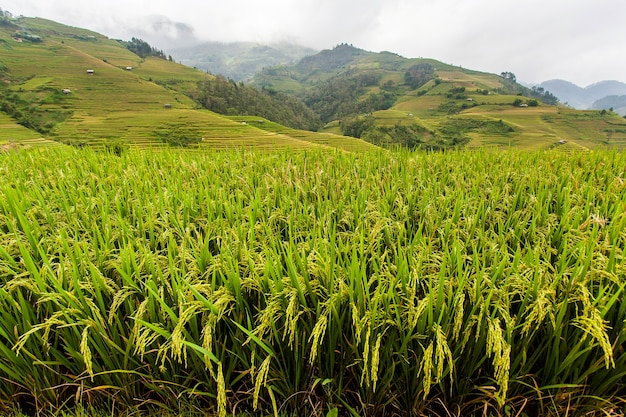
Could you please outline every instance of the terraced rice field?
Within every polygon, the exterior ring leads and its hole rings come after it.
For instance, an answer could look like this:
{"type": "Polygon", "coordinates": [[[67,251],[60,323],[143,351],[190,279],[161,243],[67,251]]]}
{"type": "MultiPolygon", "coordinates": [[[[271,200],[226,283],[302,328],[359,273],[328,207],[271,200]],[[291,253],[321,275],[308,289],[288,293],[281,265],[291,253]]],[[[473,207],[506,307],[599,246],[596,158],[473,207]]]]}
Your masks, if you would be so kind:
{"type": "Polygon", "coordinates": [[[163,148],[168,146],[162,139],[171,131],[182,131],[193,147],[204,149],[250,148],[275,149],[305,149],[313,147],[338,147],[349,150],[371,149],[369,145],[355,139],[283,128],[280,132],[272,131],[230,120],[213,113],[197,109],[197,105],[182,93],[210,75],[169,61],[152,58],[141,59],[114,41],[88,31],[77,29],[73,31],[61,25],[40,19],[28,19],[29,28],[42,31],[46,38],[42,44],[20,43],[10,40],[3,56],[10,64],[9,77],[14,76],[10,91],[30,100],[41,103],[41,109],[48,111],[63,111],[72,113],[65,121],[56,125],[46,141],[34,141],[41,136],[11,123],[11,130],[0,131],[0,141],[21,140],[28,137],[33,144],[58,142],[100,148],[120,144],[134,148],[163,148]],[[65,89],[70,90],[69,94],[60,94],[65,89]],[[93,70],[93,74],[88,74],[86,70],[93,70]]]}
{"type": "Polygon", "coordinates": [[[266,131],[275,134],[275,137],[286,136],[311,145],[316,145],[328,148],[336,148],[348,151],[361,152],[378,150],[379,148],[369,143],[362,140],[335,134],[305,131],[289,128],[262,118],[246,116],[236,116],[228,118],[239,123],[266,131]]]}

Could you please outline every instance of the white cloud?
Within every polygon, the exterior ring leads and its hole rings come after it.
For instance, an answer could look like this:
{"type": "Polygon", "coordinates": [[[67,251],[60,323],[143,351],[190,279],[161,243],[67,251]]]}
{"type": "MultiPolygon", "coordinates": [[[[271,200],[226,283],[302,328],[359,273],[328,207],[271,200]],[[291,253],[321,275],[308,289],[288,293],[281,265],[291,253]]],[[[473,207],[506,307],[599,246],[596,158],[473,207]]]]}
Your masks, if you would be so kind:
{"type": "Polygon", "coordinates": [[[527,0],[523,1],[495,0],[269,0],[262,2],[247,0],[232,0],[225,2],[210,0],[179,0],[174,3],[168,0],[137,1],[121,0],[2,0],[0,7],[18,14],[45,17],[65,23],[98,31],[112,37],[130,38],[136,34],[147,36],[154,32],[154,16],[164,16],[172,22],[164,28],[176,42],[183,33],[172,24],[178,22],[191,26],[196,36],[209,40],[231,41],[235,40],[270,41],[287,40],[322,49],[346,42],[365,49],[394,51],[408,57],[425,56],[468,68],[498,73],[505,70],[515,72],[520,80],[538,82],[553,78],[563,78],[584,85],[603,79],[618,79],[626,82],[626,56],[623,45],[623,23],[626,19],[626,3],[622,0],[527,0]]]}

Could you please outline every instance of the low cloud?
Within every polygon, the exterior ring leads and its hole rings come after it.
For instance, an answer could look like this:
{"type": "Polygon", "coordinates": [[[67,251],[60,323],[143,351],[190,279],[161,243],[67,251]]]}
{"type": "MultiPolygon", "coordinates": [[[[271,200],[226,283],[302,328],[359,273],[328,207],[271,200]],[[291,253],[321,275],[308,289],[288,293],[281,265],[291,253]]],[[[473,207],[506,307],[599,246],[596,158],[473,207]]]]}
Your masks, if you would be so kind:
{"type": "Polygon", "coordinates": [[[409,57],[424,56],[472,69],[498,73],[505,70],[515,72],[520,80],[538,82],[552,78],[562,78],[584,85],[603,79],[624,79],[626,72],[626,57],[623,53],[623,18],[626,14],[626,3],[621,0],[605,0],[598,2],[583,0],[527,0],[523,2],[504,0],[339,0],[268,0],[261,2],[238,0],[216,3],[203,0],[179,0],[174,5],[168,0],[154,0],[150,2],[130,2],[126,0],[57,1],[45,0],[4,0],[2,7],[18,14],[46,17],[60,22],[91,29],[116,38],[142,37],[161,49],[193,43],[198,40],[275,42],[285,40],[320,49],[330,48],[343,42],[374,51],[387,50],[409,57]]]}

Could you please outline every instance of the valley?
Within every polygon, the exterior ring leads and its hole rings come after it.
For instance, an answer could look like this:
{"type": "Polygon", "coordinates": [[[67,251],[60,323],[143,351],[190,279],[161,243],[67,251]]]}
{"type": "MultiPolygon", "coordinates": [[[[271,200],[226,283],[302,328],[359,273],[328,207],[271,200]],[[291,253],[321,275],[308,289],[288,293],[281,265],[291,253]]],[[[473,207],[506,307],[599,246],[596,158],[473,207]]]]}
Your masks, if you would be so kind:
{"type": "MultiPolygon", "coordinates": [[[[0,141],[22,143],[26,139],[80,146],[117,146],[159,148],[170,146],[214,149],[246,147],[302,149],[323,145],[343,149],[367,149],[373,146],[405,146],[425,149],[468,148],[580,149],[623,148],[626,141],[626,120],[613,112],[577,111],[562,105],[545,104],[537,93],[499,75],[479,72],[445,64],[431,59],[408,59],[392,53],[372,53],[344,44],[305,58],[293,66],[272,67],[262,71],[251,81],[270,100],[281,101],[277,94],[294,95],[317,114],[323,125],[319,132],[297,133],[297,129],[284,129],[278,134],[256,124],[245,124],[232,118],[246,116],[246,108],[216,107],[222,114],[204,110],[195,98],[202,97],[202,85],[216,82],[216,76],[154,56],[140,57],[128,50],[123,43],[84,29],[69,27],[39,18],[22,18],[0,25],[0,67],[4,84],[4,127],[0,141]],[[29,41],[17,37],[18,33],[32,34],[38,41],[29,41]],[[323,134],[318,140],[301,140],[323,134]]],[[[224,89],[209,94],[247,94],[249,87],[224,80],[224,89]]],[[[276,120],[266,107],[265,115],[247,114],[267,121],[276,120]]],[[[204,97],[205,103],[223,100],[220,96],[204,97]]],[[[237,102],[242,106],[251,99],[242,96],[237,102]]]]}

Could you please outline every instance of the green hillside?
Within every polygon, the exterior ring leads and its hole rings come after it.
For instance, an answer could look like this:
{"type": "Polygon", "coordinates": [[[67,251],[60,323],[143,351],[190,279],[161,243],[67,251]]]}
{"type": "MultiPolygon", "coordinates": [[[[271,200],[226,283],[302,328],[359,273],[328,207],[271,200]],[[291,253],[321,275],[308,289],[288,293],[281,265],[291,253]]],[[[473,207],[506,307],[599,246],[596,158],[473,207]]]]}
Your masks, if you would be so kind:
{"type": "MultiPolygon", "coordinates": [[[[210,111],[202,110],[187,94],[196,89],[200,82],[213,77],[200,71],[162,59],[151,57],[143,59],[128,50],[121,41],[113,40],[93,32],[38,18],[2,19],[0,26],[0,75],[1,79],[0,122],[4,128],[0,133],[0,142],[41,143],[57,142],[83,146],[100,146],[120,144],[143,147],[184,146],[220,148],[236,147],[307,148],[321,146],[313,141],[302,140],[287,134],[278,134],[230,120],[210,111]]],[[[355,149],[368,149],[371,145],[353,138],[336,136],[333,141],[325,142],[324,146],[355,149]]]]}
{"type": "Polygon", "coordinates": [[[286,148],[335,147],[343,149],[370,149],[372,145],[416,147],[425,149],[503,147],[542,149],[556,147],[573,150],[611,147],[621,149],[626,145],[626,120],[612,111],[578,111],[552,104],[554,97],[544,90],[531,90],[516,83],[513,73],[488,74],[449,65],[430,59],[408,59],[389,52],[373,53],[345,44],[302,59],[297,65],[269,68],[258,74],[253,83],[260,91],[157,57],[140,57],[126,48],[126,43],[89,31],[38,18],[2,18],[0,22],[0,96],[0,143],[15,142],[31,145],[61,143],[83,146],[104,146],[159,147],[170,146],[223,148],[236,147],[286,148]],[[297,130],[315,128],[324,125],[320,133],[297,130]]]}
{"type": "Polygon", "coordinates": [[[626,143],[626,121],[614,112],[578,111],[556,104],[555,96],[542,89],[529,89],[516,83],[514,74],[506,72],[500,75],[479,72],[445,64],[431,59],[408,59],[389,52],[373,53],[344,44],[302,60],[294,66],[269,68],[257,75],[253,83],[264,88],[298,95],[319,114],[326,125],[323,131],[360,137],[380,145],[403,145],[412,147],[433,148],[464,146],[471,148],[512,146],[533,149],[544,149],[568,144],[567,149],[610,147],[622,149],[626,143]]]}

